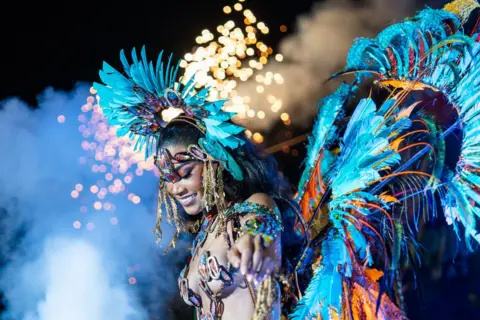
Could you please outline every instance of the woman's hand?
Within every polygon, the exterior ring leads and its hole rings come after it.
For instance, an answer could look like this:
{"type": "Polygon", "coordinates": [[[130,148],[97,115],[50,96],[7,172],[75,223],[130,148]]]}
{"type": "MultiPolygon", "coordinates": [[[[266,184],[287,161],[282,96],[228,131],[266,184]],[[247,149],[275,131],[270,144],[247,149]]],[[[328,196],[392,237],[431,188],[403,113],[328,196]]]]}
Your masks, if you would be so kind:
{"type": "Polygon", "coordinates": [[[277,250],[274,250],[277,241],[273,241],[266,247],[264,241],[260,235],[253,236],[247,234],[239,238],[233,247],[228,253],[228,258],[233,267],[239,270],[242,275],[246,276],[248,281],[252,281],[256,284],[260,283],[263,279],[275,270],[279,265],[281,260],[277,255],[277,250]]]}

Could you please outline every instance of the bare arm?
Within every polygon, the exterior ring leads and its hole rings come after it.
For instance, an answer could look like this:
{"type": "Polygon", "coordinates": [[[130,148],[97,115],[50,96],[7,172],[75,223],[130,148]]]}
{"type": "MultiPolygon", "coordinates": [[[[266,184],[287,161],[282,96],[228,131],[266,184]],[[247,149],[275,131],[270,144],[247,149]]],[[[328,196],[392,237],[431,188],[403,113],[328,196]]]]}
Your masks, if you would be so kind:
{"type": "Polygon", "coordinates": [[[269,209],[272,213],[266,214],[262,212],[250,212],[242,216],[240,220],[242,227],[250,231],[240,237],[229,252],[228,257],[230,261],[235,268],[240,268],[240,273],[245,276],[249,281],[253,281],[256,285],[263,279],[281,266],[282,257],[281,250],[280,230],[271,227],[282,223],[273,213],[276,208],[275,202],[266,194],[257,193],[250,197],[247,202],[260,205],[269,209]],[[250,225],[250,229],[245,227],[250,225]]]}

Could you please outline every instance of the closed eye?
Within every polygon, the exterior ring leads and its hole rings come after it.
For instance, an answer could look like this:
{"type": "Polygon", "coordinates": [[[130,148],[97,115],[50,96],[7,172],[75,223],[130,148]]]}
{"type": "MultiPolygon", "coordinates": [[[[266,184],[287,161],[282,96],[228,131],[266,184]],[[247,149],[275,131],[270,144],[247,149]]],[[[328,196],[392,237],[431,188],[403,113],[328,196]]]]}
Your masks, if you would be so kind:
{"type": "Polygon", "coordinates": [[[192,174],[193,168],[192,166],[188,166],[188,167],[181,168],[178,172],[179,176],[183,179],[188,179],[192,174]]]}
{"type": "Polygon", "coordinates": [[[183,174],[180,175],[182,179],[189,179],[187,178],[191,177],[193,169],[191,170],[189,170],[183,174]]]}

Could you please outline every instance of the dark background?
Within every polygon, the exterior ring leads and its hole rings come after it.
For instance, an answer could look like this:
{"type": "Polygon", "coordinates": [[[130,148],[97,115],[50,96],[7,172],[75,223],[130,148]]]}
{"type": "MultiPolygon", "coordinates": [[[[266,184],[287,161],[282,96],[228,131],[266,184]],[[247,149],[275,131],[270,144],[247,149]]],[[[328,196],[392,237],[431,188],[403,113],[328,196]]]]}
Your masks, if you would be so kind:
{"type": "MultiPolygon", "coordinates": [[[[98,79],[98,71],[103,60],[121,63],[118,58],[120,49],[145,46],[151,54],[163,49],[169,52],[185,52],[190,50],[194,39],[203,28],[212,30],[226,19],[221,9],[226,5],[233,5],[234,1],[185,0],[181,1],[151,1],[137,0],[128,2],[114,1],[95,1],[87,0],[79,2],[27,1],[2,0],[0,4],[0,67],[1,73],[0,100],[16,95],[35,107],[37,95],[50,85],[57,89],[71,90],[77,81],[94,81],[98,79]]],[[[405,287],[408,311],[410,319],[461,319],[474,318],[480,310],[479,281],[473,270],[478,264],[474,258],[456,257],[454,264],[452,253],[456,251],[455,240],[448,236],[449,249],[443,255],[435,251],[427,255],[426,263],[419,272],[419,284],[414,287],[411,276],[407,277],[405,287]],[[442,274],[435,278],[441,268],[442,274]]],[[[281,38],[295,29],[295,20],[299,14],[308,12],[314,0],[252,0],[247,2],[259,21],[265,21],[270,26],[270,34],[264,37],[265,42],[275,47],[281,38]],[[288,33],[281,33],[278,27],[283,24],[287,26],[288,33]]],[[[425,237],[433,244],[446,235],[444,223],[438,221],[426,227],[425,237]]],[[[298,168],[303,157],[304,147],[298,146],[299,156],[294,158],[281,154],[275,154],[282,168],[298,168]]],[[[298,179],[298,170],[290,169],[286,174],[293,180],[298,179]]],[[[181,301],[174,305],[184,314],[190,313],[181,301]]]]}

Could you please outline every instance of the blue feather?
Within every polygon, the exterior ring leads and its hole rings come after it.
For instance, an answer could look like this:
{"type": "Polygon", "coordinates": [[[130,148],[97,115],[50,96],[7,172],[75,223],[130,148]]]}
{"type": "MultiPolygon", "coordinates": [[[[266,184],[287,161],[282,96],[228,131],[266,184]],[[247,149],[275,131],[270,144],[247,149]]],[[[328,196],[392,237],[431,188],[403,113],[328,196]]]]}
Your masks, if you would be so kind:
{"type": "Polygon", "coordinates": [[[342,298],[342,282],[343,280],[342,273],[350,274],[350,266],[349,268],[350,260],[346,246],[342,238],[339,237],[335,230],[331,230],[327,239],[323,241],[321,253],[322,261],[316,270],[313,278],[305,294],[290,317],[292,319],[299,320],[315,318],[320,315],[322,319],[331,319],[333,313],[341,314],[342,298]]]}

